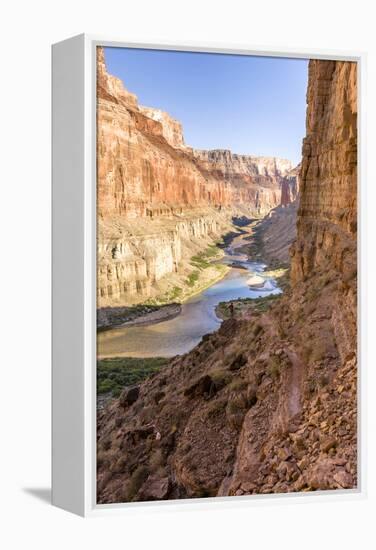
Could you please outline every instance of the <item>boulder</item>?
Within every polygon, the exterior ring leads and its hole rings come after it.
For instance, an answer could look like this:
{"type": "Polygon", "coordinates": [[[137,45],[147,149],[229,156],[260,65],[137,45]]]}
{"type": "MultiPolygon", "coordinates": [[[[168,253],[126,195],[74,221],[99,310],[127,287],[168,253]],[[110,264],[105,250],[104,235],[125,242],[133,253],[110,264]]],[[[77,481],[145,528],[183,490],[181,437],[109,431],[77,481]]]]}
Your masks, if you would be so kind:
{"type": "Polygon", "coordinates": [[[131,405],[136,402],[139,396],[139,386],[133,386],[135,387],[127,388],[125,389],[120,396],[119,402],[121,407],[125,408],[131,405]]]}
{"type": "Polygon", "coordinates": [[[137,496],[137,501],[148,501],[163,500],[167,498],[169,493],[170,487],[170,481],[168,477],[160,478],[151,474],[146,480],[142,486],[137,496]]]}

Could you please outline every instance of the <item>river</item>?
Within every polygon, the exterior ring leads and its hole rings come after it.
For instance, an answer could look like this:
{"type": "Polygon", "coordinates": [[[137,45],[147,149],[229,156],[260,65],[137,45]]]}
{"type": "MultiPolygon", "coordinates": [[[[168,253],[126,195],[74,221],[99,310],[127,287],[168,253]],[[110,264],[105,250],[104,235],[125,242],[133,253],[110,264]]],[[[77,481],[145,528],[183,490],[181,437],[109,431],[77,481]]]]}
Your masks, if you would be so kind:
{"type": "Polygon", "coordinates": [[[181,314],[172,319],[147,326],[118,327],[98,334],[97,339],[98,358],[127,356],[132,357],[170,357],[186,353],[198,344],[204,334],[213,332],[219,328],[221,321],[216,315],[215,309],[219,302],[234,300],[238,298],[255,298],[281,292],[275,280],[267,275],[263,275],[266,265],[260,261],[250,261],[245,254],[239,253],[237,249],[245,245],[244,239],[249,236],[248,232],[235,237],[231,243],[225,250],[225,256],[219,261],[233,266],[224,278],[190,299],[183,304],[181,314]],[[264,280],[262,288],[251,288],[247,283],[248,279],[254,275],[260,276],[264,280]]]}

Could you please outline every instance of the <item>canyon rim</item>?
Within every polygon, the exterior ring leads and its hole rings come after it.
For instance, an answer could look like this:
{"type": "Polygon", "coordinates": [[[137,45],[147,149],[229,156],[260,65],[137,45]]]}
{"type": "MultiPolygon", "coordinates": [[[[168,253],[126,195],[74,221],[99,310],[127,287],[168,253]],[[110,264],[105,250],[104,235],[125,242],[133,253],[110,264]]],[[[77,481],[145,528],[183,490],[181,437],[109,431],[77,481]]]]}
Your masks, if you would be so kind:
{"type": "Polygon", "coordinates": [[[355,62],[320,60],[290,60],[227,55],[175,52],[168,59],[168,52],[97,47],[97,502],[101,504],[141,501],[353,489],[357,487],[357,68],[355,62]],[[199,85],[207,105],[195,113],[191,100],[199,85]],[[234,65],[229,88],[214,72],[234,65]],[[194,141],[187,145],[183,125],[174,112],[182,113],[194,141]],[[285,153],[289,139],[298,152],[289,159],[285,153]],[[205,94],[203,83],[213,81],[213,92],[205,94]],[[245,143],[241,150],[222,145],[241,142],[245,143]],[[155,88],[152,94],[145,94],[145,81],[155,88]],[[143,97],[157,98],[153,104],[143,105],[143,97]],[[294,106],[300,93],[304,109],[294,106]],[[218,138],[218,147],[202,147],[218,138]],[[178,74],[186,89],[184,94],[174,71],[178,74]]]}

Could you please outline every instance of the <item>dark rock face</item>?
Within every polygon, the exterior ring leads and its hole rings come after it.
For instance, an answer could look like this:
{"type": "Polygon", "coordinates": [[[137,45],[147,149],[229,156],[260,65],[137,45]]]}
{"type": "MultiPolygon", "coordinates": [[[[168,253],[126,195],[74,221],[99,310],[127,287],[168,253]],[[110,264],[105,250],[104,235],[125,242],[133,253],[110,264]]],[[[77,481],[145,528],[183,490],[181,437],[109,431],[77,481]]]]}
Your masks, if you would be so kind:
{"type": "Polygon", "coordinates": [[[136,402],[139,396],[139,388],[140,387],[136,386],[135,387],[128,389],[124,390],[120,397],[119,402],[120,406],[124,407],[124,408],[129,406],[136,402]]]}

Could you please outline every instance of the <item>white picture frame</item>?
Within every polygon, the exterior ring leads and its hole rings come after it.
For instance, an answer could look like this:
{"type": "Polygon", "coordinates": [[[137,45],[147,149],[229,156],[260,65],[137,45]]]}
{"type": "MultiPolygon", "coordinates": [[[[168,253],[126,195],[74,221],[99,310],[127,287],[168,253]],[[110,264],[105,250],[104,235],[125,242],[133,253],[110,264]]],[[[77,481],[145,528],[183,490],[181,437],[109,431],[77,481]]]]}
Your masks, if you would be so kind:
{"type": "Polygon", "coordinates": [[[52,211],[53,215],[52,294],[53,302],[52,327],[52,501],[54,505],[82,516],[101,515],[143,507],[191,507],[203,509],[208,507],[266,505],[271,499],[280,503],[309,499],[329,500],[365,498],[366,490],[366,453],[364,437],[366,376],[364,323],[366,314],[365,291],[365,206],[366,202],[364,133],[365,129],[365,88],[366,54],[357,52],[284,49],[280,51],[253,46],[235,47],[225,44],[186,43],[182,44],[140,44],[82,34],[52,46],[52,211]],[[96,505],[96,218],[96,46],[108,46],[267,56],[355,61],[358,65],[358,251],[358,352],[358,457],[359,473],[357,489],[306,493],[211,498],[175,501],[96,505]]]}

